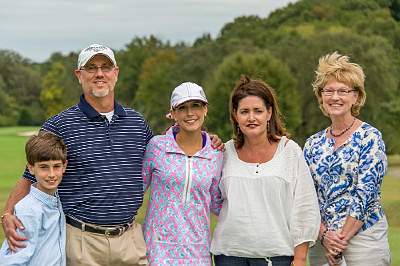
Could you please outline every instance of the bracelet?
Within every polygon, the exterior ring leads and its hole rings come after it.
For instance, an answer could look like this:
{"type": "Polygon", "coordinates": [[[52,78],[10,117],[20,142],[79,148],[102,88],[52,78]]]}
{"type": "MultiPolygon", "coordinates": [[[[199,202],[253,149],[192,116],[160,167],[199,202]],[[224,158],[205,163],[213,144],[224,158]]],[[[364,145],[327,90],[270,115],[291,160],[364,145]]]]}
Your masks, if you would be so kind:
{"type": "Polygon", "coordinates": [[[3,224],[3,220],[6,215],[13,215],[9,212],[6,212],[2,215],[1,215],[0,219],[2,224],[3,224]]]}
{"type": "Polygon", "coordinates": [[[328,230],[326,228],[325,230],[321,236],[320,242],[323,247],[324,247],[323,241],[324,241],[326,234],[328,230]]]}

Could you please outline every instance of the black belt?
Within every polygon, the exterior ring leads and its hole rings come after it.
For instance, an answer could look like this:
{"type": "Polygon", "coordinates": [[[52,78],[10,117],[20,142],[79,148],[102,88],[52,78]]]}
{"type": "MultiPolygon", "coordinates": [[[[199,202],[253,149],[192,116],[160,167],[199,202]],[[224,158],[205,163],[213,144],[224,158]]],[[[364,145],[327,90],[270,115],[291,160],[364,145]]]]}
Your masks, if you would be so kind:
{"type": "Polygon", "coordinates": [[[120,236],[129,229],[133,225],[134,221],[134,219],[130,222],[125,224],[109,227],[101,226],[85,223],[82,221],[73,218],[69,216],[66,216],[66,223],[83,231],[106,235],[107,236],[120,236]]]}

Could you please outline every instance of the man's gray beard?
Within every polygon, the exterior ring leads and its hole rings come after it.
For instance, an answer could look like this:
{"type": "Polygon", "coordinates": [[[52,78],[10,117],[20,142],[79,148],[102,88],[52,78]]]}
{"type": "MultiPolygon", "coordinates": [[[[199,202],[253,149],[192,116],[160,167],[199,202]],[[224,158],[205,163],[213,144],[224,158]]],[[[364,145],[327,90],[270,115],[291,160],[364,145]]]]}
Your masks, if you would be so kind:
{"type": "Polygon", "coordinates": [[[106,88],[108,89],[98,90],[94,90],[92,91],[92,95],[99,98],[108,96],[110,92],[110,89],[106,88]]]}

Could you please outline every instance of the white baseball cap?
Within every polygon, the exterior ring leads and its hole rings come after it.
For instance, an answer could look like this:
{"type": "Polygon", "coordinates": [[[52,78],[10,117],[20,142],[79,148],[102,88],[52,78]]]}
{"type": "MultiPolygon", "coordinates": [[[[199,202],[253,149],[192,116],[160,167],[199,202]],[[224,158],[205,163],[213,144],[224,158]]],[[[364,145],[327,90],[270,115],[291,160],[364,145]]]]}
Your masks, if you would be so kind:
{"type": "Polygon", "coordinates": [[[171,108],[172,109],[185,102],[192,100],[197,100],[201,101],[205,103],[208,103],[206,96],[201,86],[191,82],[184,82],[175,88],[172,93],[170,102],[171,108]]]}
{"type": "Polygon", "coordinates": [[[78,58],[78,63],[77,65],[78,69],[82,68],[87,62],[97,54],[101,54],[107,57],[113,64],[115,66],[117,65],[116,62],[113,51],[108,47],[100,44],[91,44],[91,45],[81,51],[78,58]]]}

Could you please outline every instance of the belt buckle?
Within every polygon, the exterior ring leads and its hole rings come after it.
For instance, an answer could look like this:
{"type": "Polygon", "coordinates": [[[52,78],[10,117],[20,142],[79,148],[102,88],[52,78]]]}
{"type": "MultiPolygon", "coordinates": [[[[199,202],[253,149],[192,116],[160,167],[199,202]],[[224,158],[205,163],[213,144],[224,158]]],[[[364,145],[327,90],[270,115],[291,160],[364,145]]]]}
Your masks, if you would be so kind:
{"type": "Polygon", "coordinates": [[[108,237],[113,235],[112,233],[116,231],[114,230],[118,230],[118,234],[116,235],[121,236],[125,231],[124,229],[126,228],[120,227],[116,228],[108,228],[104,230],[104,234],[108,237]]]}
{"type": "Polygon", "coordinates": [[[105,234],[108,238],[110,236],[113,229],[109,228],[105,229],[104,235],[105,234]]]}
{"type": "Polygon", "coordinates": [[[123,227],[119,227],[118,229],[119,231],[118,236],[120,236],[125,232],[125,228],[123,227]]]}

